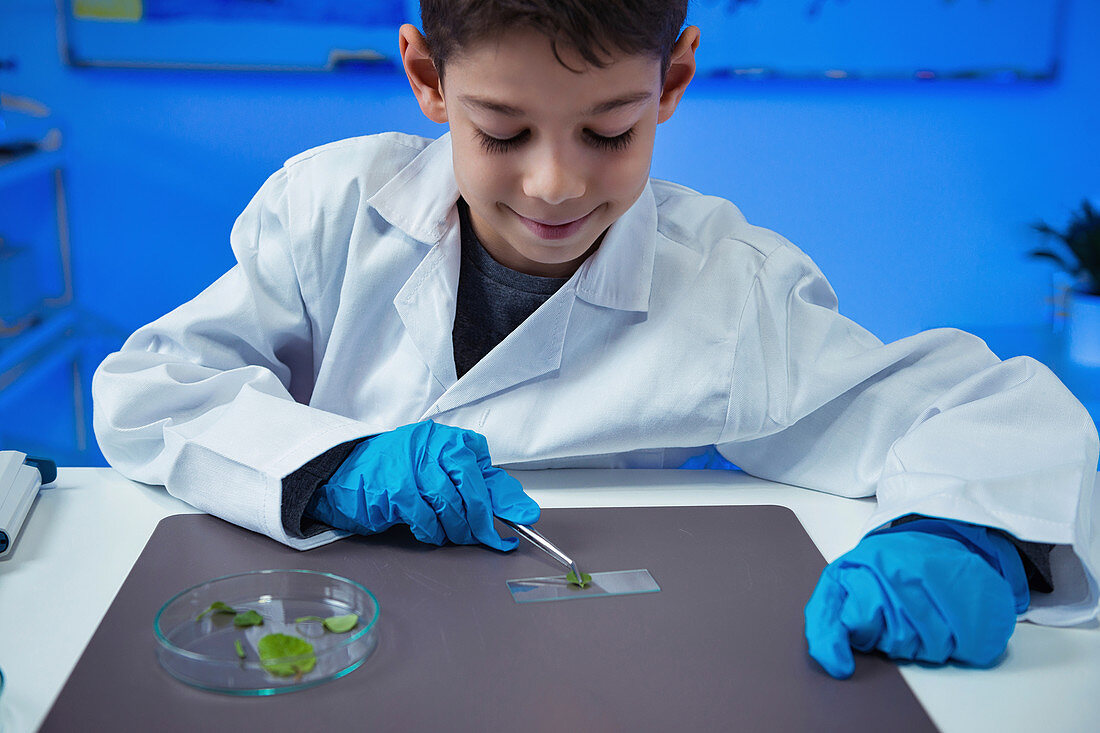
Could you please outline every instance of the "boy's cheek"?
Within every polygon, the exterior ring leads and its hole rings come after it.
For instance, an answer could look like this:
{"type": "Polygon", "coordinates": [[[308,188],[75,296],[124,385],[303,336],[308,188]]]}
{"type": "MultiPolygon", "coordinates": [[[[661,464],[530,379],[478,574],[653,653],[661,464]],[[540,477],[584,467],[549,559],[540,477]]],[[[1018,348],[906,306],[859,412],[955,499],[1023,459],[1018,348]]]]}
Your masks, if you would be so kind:
{"type": "Polygon", "coordinates": [[[493,165],[485,158],[485,154],[475,150],[463,149],[455,145],[453,152],[453,163],[456,179],[464,193],[471,190],[484,188],[497,177],[493,175],[493,165]]]}
{"type": "Polygon", "coordinates": [[[481,161],[468,161],[460,170],[457,160],[455,169],[456,179],[460,192],[468,202],[474,202],[492,199],[504,199],[507,191],[510,174],[507,170],[499,166],[494,166],[481,161]]]}
{"type": "Polygon", "coordinates": [[[651,155],[640,154],[631,156],[616,163],[605,167],[602,172],[602,187],[609,192],[614,191],[617,195],[613,198],[620,199],[630,198],[632,203],[647,185],[652,160],[651,155]]]}

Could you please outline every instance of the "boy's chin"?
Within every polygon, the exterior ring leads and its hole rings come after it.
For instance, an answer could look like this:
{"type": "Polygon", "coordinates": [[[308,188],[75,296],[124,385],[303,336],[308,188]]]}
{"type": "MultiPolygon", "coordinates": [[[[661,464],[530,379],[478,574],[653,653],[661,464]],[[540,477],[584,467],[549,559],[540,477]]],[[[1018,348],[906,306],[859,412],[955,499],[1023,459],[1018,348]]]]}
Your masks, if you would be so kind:
{"type": "Polygon", "coordinates": [[[595,249],[599,238],[584,237],[565,246],[552,247],[542,246],[530,248],[526,251],[516,249],[532,266],[547,273],[543,276],[559,277],[571,275],[580,265],[595,249]]]}

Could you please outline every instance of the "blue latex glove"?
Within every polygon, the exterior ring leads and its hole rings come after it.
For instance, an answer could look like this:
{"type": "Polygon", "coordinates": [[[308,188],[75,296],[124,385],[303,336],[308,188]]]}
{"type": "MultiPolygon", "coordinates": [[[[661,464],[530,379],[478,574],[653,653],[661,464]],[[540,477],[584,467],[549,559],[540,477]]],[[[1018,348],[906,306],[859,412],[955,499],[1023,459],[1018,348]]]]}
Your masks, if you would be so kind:
{"type": "Polygon", "coordinates": [[[400,523],[408,525],[417,539],[440,546],[447,540],[459,544],[482,543],[502,551],[513,550],[519,542],[514,536],[503,540],[494,528],[494,515],[528,525],[538,520],[541,508],[525,494],[519,482],[500,469],[492,466],[486,439],[476,432],[424,421],[379,434],[359,444],[307,505],[306,514],[333,527],[361,534],[374,534],[400,523]]]}
{"type": "Polygon", "coordinates": [[[855,548],[826,567],[805,609],[805,631],[810,654],[831,676],[842,679],[853,675],[855,664],[852,649],[865,652],[876,649],[895,659],[942,663],[950,659],[976,666],[991,666],[1005,649],[1016,624],[1016,614],[1027,609],[1030,599],[1024,568],[1016,548],[1002,534],[984,527],[946,520],[922,519],[867,535],[855,548]]]}
{"type": "Polygon", "coordinates": [[[684,470],[729,470],[740,471],[739,467],[729,461],[719,453],[714,445],[711,445],[703,452],[688,459],[677,468],[684,470]]]}

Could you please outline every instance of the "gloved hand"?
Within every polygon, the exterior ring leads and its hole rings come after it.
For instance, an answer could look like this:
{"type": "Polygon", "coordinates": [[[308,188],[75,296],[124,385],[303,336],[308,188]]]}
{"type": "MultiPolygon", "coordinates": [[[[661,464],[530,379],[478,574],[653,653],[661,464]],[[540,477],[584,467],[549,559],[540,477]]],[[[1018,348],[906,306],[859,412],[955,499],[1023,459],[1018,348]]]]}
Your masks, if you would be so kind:
{"type": "Polygon", "coordinates": [[[946,520],[922,519],[869,534],[853,549],[826,567],[805,609],[805,632],[811,656],[831,675],[842,680],[852,675],[855,665],[852,649],[866,652],[876,648],[895,659],[942,663],[950,659],[977,666],[990,666],[1002,654],[1015,627],[1017,614],[1027,609],[1030,599],[1025,572],[1017,550],[1007,538],[989,528],[946,520]]]}
{"type": "Polygon", "coordinates": [[[493,514],[526,525],[538,520],[541,508],[525,494],[517,480],[492,465],[485,438],[476,432],[424,421],[379,434],[359,444],[331,477],[314,495],[305,513],[333,527],[361,534],[377,533],[396,524],[408,524],[417,540],[442,546],[447,539],[458,544],[482,543],[502,551],[513,550],[519,542],[515,537],[504,539],[495,531],[493,514]]]}

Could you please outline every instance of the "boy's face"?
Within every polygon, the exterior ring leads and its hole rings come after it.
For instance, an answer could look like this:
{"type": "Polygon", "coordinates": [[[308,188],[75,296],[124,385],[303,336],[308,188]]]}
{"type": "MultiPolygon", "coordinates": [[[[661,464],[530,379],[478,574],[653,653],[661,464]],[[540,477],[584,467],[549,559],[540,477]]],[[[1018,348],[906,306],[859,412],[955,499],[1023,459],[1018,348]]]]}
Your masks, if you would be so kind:
{"type": "Polygon", "coordinates": [[[548,38],[534,31],[517,31],[467,49],[447,62],[445,83],[439,85],[439,103],[452,134],[453,163],[459,191],[469,206],[473,225],[484,247],[498,262],[520,271],[541,276],[569,276],[599,241],[606,229],[634,203],[647,184],[657,123],[669,117],[683,89],[670,102],[662,87],[660,60],[647,55],[616,55],[605,68],[590,67],[574,51],[558,49],[564,61],[581,74],[566,68],[556,59],[548,38]]]}

